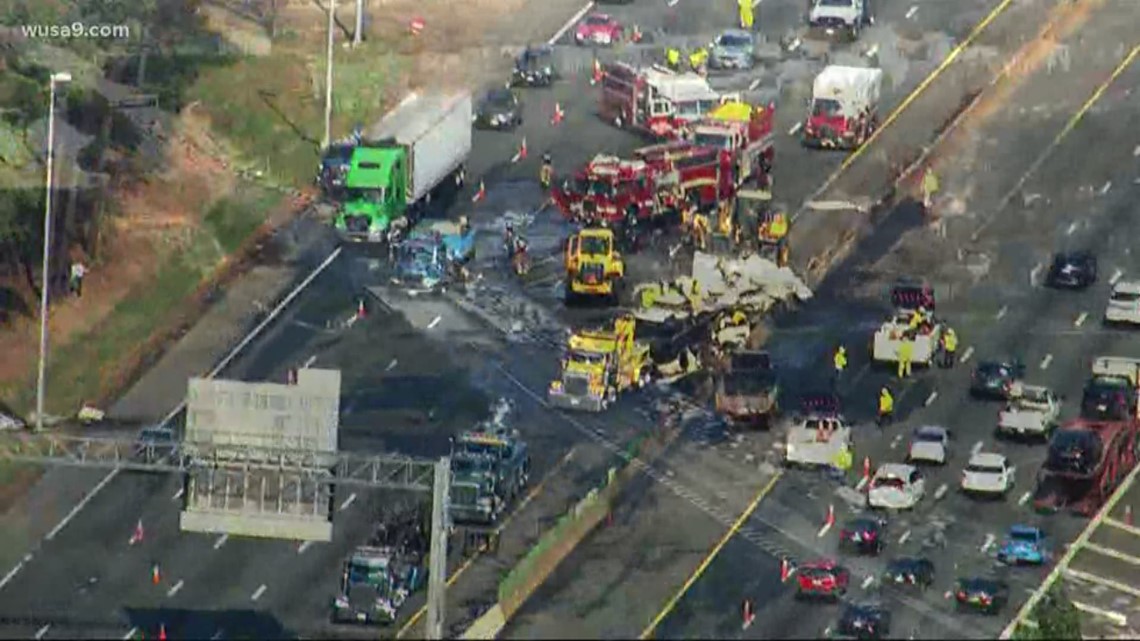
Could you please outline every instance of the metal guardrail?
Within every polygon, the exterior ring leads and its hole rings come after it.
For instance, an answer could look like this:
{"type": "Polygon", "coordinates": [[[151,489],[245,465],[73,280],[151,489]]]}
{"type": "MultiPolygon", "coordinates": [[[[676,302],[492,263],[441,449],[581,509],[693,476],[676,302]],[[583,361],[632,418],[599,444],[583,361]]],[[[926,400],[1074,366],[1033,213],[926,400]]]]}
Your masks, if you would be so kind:
{"type": "Polygon", "coordinates": [[[0,460],[79,467],[170,473],[184,473],[205,467],[239,466],[265,470],[321,471],[328,474],[325,483],[400,490],[431,491],[436,461],[386,454],[330,453],[272,448],[217,446],[205,444],[153,443],[115,438],[51,434],[22,433],[0,436],[0,460]]]}

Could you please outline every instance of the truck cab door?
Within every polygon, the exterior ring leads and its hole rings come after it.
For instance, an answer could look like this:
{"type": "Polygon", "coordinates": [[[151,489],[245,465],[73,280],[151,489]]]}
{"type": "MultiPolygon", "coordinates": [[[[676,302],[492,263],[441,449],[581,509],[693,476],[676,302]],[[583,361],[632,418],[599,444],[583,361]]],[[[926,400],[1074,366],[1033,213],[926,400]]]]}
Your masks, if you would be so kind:
{"type": "Polygon", "coordinates": [[[567,272],[576,272],[578,268],[578,252],[580,238],[576,233],[567,239],[565,257],[564,261],[567,272]]]}

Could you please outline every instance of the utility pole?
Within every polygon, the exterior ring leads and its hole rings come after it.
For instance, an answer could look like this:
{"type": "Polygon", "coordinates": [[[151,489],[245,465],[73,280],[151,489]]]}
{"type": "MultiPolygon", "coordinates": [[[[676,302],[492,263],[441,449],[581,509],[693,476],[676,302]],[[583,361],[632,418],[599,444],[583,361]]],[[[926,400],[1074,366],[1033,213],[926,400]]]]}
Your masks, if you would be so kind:
{"type": "Polygon", "coordinates": [[[335,25],[336,0],[329,0],[326,66],[326,74],[324,128],[324,134],[322,144],[322,149],[327,148],[331,141],[332,100],[333,92],[334,33],[335,25]]]}
{"type": "Polygon", "coordinates": [[[71,82],[71,75],[67,72],[51,73],[49,81],[49,104],[45,188],[45,205],[43,249],[41,283],[40,326],[39,360],[38,366],[36,412],[36,431],[43,431],[44,425],[46,374],[46,364],[48,348],[50,273],[50,257],[52,242],[52,216],[53,166],[55,129],[54,125],[56,89],[56,85],[71,82]]]}
{"type": "Polygon", "coordinates": [[[363,26],[364,18],[364,4],[365,0],[356,0],[356,8],[354,32],[352,46],[355,47],[360,45],[362,41],[363,26]]]}
{"type": "Polygon", "coordinates": [[[429,556],[426,632],[425,637],[432,640],[444,639],[443,630],[445,607],[447,548],[449,523],[447,507],[451,477],[449,457],[442,457],[436,467],[434,476],[430,547],[429,556]]]}

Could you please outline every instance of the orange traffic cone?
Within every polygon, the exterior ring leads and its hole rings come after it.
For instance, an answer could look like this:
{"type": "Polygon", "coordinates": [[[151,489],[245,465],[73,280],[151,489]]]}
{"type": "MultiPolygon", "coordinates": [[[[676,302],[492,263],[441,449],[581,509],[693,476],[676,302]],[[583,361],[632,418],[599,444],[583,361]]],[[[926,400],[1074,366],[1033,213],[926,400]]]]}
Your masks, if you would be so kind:
{"type": "Polygon", "coordinates": [[[143,542],[145,534],[141,518],[139,519],[133,532],[128,544],[132,546],[143,542]]]}
{"type": "Polygon", "coordinates": [[[787,581],[791,575],[791,568],[790,563],[786,557],[781,558],[780,569],[780,579],[782,583],[787,581]]]}
{"type": "Polygon", "coordinates": [[[834,525],[835,521],[834,506],[829,504],[827,515],[824,523],[825,527],[830,527],[834,525]]]}
{"type": "Polygon", "coordinates": [[[475,203],[479,202],[485,199],[486,195],[485,186],[483,180],[480,179],[479,188],[472,198],[472,202],[475,203]]]}
{"type": "Polygon", "coordinates": [[[1127,525],[1132,526],[1134,525],[1133,511],[1131,505],[1126,505],[1124,513],[1124,521],[1127,525]]]}
{"type": "Polygon", "coordinates": [[[747,629],[754,622],[755,616],[752,603],[750,599],[744,599],[742,607],[742,619],[743,617],[742,629],[747,629]]]}
{"type": "Polygon", "coordinates": [[[153,565],[151,579],[152,577],[152,584],[157,585],[161,582],[160,566],[157,563],[153,565]]]}
{"type": "Polygon", "coordinates": [[[425,21],[420,17],[415,17],[409,24],[409,30],[412,36],[418,36],[422,32],[425,27],[425,21]]]}
{"type": "Polygon", "coordinates": [[[367,317],[367,312],[364,299],[362,298],[358,300],[358,304],[356,316],[358,320],[362,320],[367,317]]]}
{"type": "Polygon", "coordinates": [[[551,125],[555,126],[559,124],[563,121],[564,117],[564,113],[559,103],[556,102],[553,115],[551,119],[551,125]]]}
{"type": "Polygon", "coordinates": [[[599,61],[595,58],[593,62],[593,67],[592,74],[590,82],[591,85],[596,85],[602,81],[604,75],[599,61]]]}
{"type": "Polygon", "coordinates": [[[160,624],[160,629],[158,635],[158,641],[166,641],[167,636],[164,624],[160,624]]]}
{"type": "Polygon", "coordinates": [[[869,483],[871,476],[871,462],[869,457],[865,457],[863,464],[863,478],[869,483]]]}
{"type": "Polygon", "coordinates": [[[526,139],[524,136],[518,150],[511,160],[512,164],[520,161],[526,159],[527,155],[527,146],[526,139]]]}

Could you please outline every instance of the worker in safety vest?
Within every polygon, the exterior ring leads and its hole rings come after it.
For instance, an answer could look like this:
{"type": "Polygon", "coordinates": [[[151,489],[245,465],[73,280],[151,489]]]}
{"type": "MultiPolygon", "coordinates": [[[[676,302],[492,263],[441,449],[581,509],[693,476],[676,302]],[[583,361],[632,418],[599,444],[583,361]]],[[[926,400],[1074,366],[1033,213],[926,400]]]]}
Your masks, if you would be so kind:
{"type": "Polygon", "coordinates": [[[543,189],[549,189],[551,185],[553,175],[552,160],[550,153],[543,153],[542,164],[540,168],[540,184],[543,189]]]}
{"type": "Polygon", "coordinates": [[[928,166],[924,171],[921,184],[923,200],[923,207],[929,213],[932,207],[934,198],[939,191],[940,185],[938,178],[932,167],[928,166]]]}
{"type": "Polygon", "coordinates": [[[897,373],[899,378],[903,379],[911,375],[911,363],[913,355],[913,351],[914,341],[904,338],[900,342],[898,350],[898,369],[897,373]]]}
{"type": "Polygon", "coordinates": [[[918,307],[912,314],[908,324],[908,329],[912,334],[918,332],[922,325],[927,322],[928,316],[925,307],[918,307]]]}
{"type": "Polygon", "coordinates": [[[698,211],[693,214],[692,225],[692,230],[695,247],[703,252],[707,247],[707,239],[709,232],[709,220],[707,215],[702,212],[698,211]]]}
{"type": "Polygon", "coordinates": [[[678,48],[672,47],[668,47],[665,54],[667,67],[676,71],[679,71],[681,66],[681,52],[678,48]]]}
{"type": "Polygon", "coordinates": [[[653,306],[663,293],[664,288],[662,284],[658,283],[652,283],[645,286],[640,293],[640,304],[643,309],[649,309],[653,306]]]}
{"type": "Polygon", "coordinates": [[[777,241],[781,240],[788,234],[788,221],[785,213],[779,212],[774,215],[768,228],[768,232],[771,239],[777,241]]]}
{"type": "Polygon", "coordinates": [[[877,423],[879,427],[883,427],[891,421],[893,414],[894,400],[888,388],[884,386],[881,388],[878,401],[878,406],[877,423]]]}
{"type": "Polygon", "coordinates": [[[699,282],[694,278],[691,282],[687,296],[694,312],[700,307],[702,300],[702,295],[699,282]]]}
{"type": "Polygon", "coordinates": [[[833,381],[833,386],[838,387],[843,373],[847,367],[848,361],[845,346],[839,345],[835,351],[833,357],[834,374],[833,381]]]}
{"type": "Polygon", "coordinates": [[[747,30],[752,30],[754,22],[752,0],[738,0],[740,28],[747,30]]]}
{"type": "Polygon", "coordinates": [[[955,357],[958,343],[958,339],[953,328],[947,327],[941,336],[942,350],[942,368],[948,368],[952,367],[955,361],[955,357]]]}
{"type": "Polygon", "coordinates": [[[719,234],[726,237],[731,237],[733,228],[732,213],[728,202],[722,202],[718,207],[717,217],[718,229],[719,234]]]}
{"type": "Polygon", "coordinates": [[[708,50],[702,47],[695,50],[689,54],[689,63],[692,70],[697,73],[703,75],[706,73],[706,65],[709,54],[708,50]]]}

